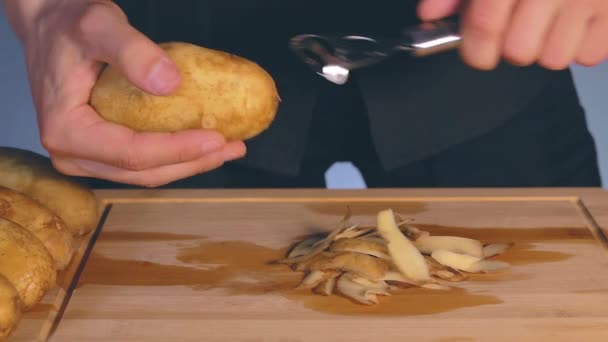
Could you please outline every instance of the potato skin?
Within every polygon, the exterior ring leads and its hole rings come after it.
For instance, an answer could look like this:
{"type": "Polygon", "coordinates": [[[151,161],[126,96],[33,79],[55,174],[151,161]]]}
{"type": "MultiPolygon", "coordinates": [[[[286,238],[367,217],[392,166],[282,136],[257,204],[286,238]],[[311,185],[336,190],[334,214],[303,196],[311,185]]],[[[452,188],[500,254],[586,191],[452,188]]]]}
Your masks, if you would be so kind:
{"type": "Polygon", "coordinates": [[[73,241],[72,236],[63,220],[56,215],[47,208],[36,201],[25,195],[16,191],[0,186],[0,217],[13,222],[27,229],[41,240],[53,258],[57,270],[63,270],[69,263],[73,254],[73,241]]]}
{"type": "Polygon", "coordinates": [[[182,82],[178,90],[168,96],[155,96],[144,92],[130,83],[114,68],[109,66],[101,74],[92,91],[91,104],[100,115],[108,121],[123,125],[137,131],[160,132],[174,132],[190,129],[208,129],[217,131],[224,135],[227,140],[245,140],[253,138],[268,128],[275,117],[280,100],[274,80],[265,70],[255,63],[244,58],[221,51],[209,49],[183,42],[168,42],[159,44],[177,65],[182,77],[182,82]]]}
{"type": "Polygon", "coordinates": [[[8,220],[0,219],[0,273],[8,279],[18,292],[25,312],[31,308],[41,300],[47,292],[56,285],[57,273],[54,266],[53,259],[41,241],[26,229],[8,220]]]}
{"type": "Polygon", "coordinates": [[[85,187],[78,184],[56,171],[48,158],[33,152],[11,147],[0,147],[0,185],[22,193],[35,200],[49,209],[64,221],[73,236],[83,235],[95,229],[98,217],[98,205],[94,193],[85,187]]]}
{"type": "Polygon", "coordinates": [[[21,302],[17,291],[7,278],[0,274],[0,341],[6,340],[16,328],[22,317],[22,313],[21,302]]]}

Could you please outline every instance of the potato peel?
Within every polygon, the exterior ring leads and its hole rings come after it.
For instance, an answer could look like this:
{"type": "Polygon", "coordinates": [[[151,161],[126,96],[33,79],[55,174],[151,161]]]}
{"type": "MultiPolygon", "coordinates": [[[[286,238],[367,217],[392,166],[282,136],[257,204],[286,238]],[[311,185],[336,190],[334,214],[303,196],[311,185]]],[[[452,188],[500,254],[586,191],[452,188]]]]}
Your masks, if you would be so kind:
{"type": "Polygon", "coordinates": [[[375,241],[371,240],[354,238],[350,239],[340,239],[335,241],[330,247],[330,251],[335,252],[350,252],[370,255],[379,258],[387,260],[391,260],[391,258],[388,254],[388,252],[386,244],[379,243],[375,241]]]}
{"type": "Polygon", "coordinates": [[[379,302],[377,298],[378,292],[383,292],[377,290],[375,291],[357,283],[348,277],[340,276],[337,281],[336,287],[342,294],[354,300],[359,303],[367,305],[378,304],[379,302]]]}
{"type": "Polygon", "coordinates": [[[326,272],[318,270],[309,273],[301,282],[296,288],[297,289],[311,289],[316,287],[317,286],[327,278],[326,272]]]}
{"type": "Polygon", "coordinates": [[[381,279],[389,268],[389,265],[386,261],[363,254],[344,252],[346,253],[339,253],[329,257],[323,257],[316,259],[308,265],[311,271],[320,270],[336,270],[354,273],[371,280],[376,280],[381,279]]]}
{"type": "Polygon", "coordinates": [[[329,296],[338,293],[360,304],[367,305],[379,304],[378,296],[391,296],[393,292],[414,287],[432,290],[448,290],[452,288],[449,284],[466,280],[472,272],[480,274],[503,271],[511,265],[505,262],[487,259],[505,252],[514,244],[502,243],[495,243],[484,245],[478,240],[453,236],[433,236],[429,233],[407,224],[413,220],[404,220],[390,209],[383,210],[376,215],[376,227],[363,226],[348,223],[351,213],[349,209],[336,228],[325,236],[308,238],[300,242],[288,253],[287,258],[275,262],[289,265],[292,269],[306,274],[298,285],[296,289],[306,289],[318,295],[329,296]]]}
{"type": "Polygon", "coordinates": [[[477,240],[466,238],[451,236],[432,236],[421,236],[416,240],[413,241],[414,245],[424,254],[431,254],[437,250],[447,250],[456,253],[463,254],[467,254],[472,256],[481,258],[484,257],[484,251],[482,243],[477,240]]]}
{"type": "Polygon", "coordinates": [[[473,264],[478,262],[483,259],[476,257],[470,255],[457,253],[447,250],[435,250],[431,255],[431,257],[441,264],[445,266],[451,267],[458,270],[467,271],[471,268],[473,264]]]}
{"type": "Polygon", "coordinates": [[[427,282],[431,280],[429,268],[423,256],[410,240],[405,236],[397,226],[393,212],[390,208],[380,212],[377,217],[377,229],[379,233],[388,243],[387,245],[388,251],[393,260],[393,262],[400,272],[408,278],[420,282],[427,282]]]}
{"type": "Polygon", "coordinates": [[[434,290],[440,290],[444,291],[446,290],[450,290],[450,287],[437,283],[429,283],[422,285],[422,288],[434,290]]]}
{"type": "Polygon", "coordinates": [[[334,241],[342,239],[351,239],[360,237],[370,233],[370,232],[375,231],[375,227],[359,227],[359,225],[353,225],[347,229],[337,235],[334,239],[334,241]]]}
{"type": "Polygon", "coordinates": [[[440,264],[436,260],[429,256],[425,256],[425,259],[429,265],[431,272],[432,276],[440,279],[445,280],[452,282],[460,282],[465,280],[468,278],[467,274],[457,269],[447,266],[440,264]]]}
{"type": "Polygon", "coordinates": [[[489,244],[483,247],[483,254],[484,258],[488,258],[503,254],[504,253],[510,248],[514,245],[511,243],[495,243],[493,244],[489,244]]]}
{"type": "Polygon", "coordinates": [[[385,281],[387,284],[399,287],[400,288],[408,288],[413,286],[420,287],[421,285],[420,283],[407,278],[401,273],[397,271],[388,271],[385,275],[381,280],[385,281]]]}
{"type": "Polygon", "coordinates": [[[315,236],[307,239],[295,245],[288,255],[288,258],[294,258],[303,256],[311,253],[315,245],[320,241],[324,240],[324,238],[319,236],[315,236]]]}
{"type": "Polygon", "coordinates": [[[337,277],[341,274],[337,272],[327,272],[331,274],[330,275],[330,276],[319,284],[313,289],[313,292],[321,295],[328,296],[332,295],[336,285],[337,277]]]}
{"type": "Polygon", "coordinates": [[[391,286],[384,281],[383,280],[373,281],[363,277],[361,277],[355,274],[346,273],[342,276],[350,278],[353,282],[354,282],[361,285],[366,287],[369,289],[381,290],[382,291],[387,292],[389,291],[391,286]]]}
{"type": "Polygon", "coordinates": [[[344,231],[350,228],[347,224],[352,215],[350,209],[349,209],[346,214],[334,230],[327,235],[325,239],[321,240],[312,246],[315,247],[307,254],[302,255],[295,257],[290,257],[283,259],[275,261],[275,263],[280,264],[296,264],[310,259],[327,249],[338,235],[344,231]]]}
{"type": "Polygon", "coordinates": [[[467,271],[473,273],[492,273],[504,271],[510,267],[508,263],[500,261],[490,260],[481,260],[472,264],[467,271]]]}

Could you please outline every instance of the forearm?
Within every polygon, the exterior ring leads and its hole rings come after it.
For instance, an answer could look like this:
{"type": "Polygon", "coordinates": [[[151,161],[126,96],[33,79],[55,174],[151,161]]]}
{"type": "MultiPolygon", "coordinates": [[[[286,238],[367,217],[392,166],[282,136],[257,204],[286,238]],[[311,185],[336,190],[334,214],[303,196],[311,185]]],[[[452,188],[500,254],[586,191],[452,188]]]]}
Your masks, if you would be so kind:
{"type": "Polygon", "coordinates": [[[27,32],[30,30],[32,25],[35,25],[36,20],[35,19],[45,7],[55,0],[2,0],[6,16],[9,23],[13,30],[21,41],[23,41],[27,32]]]}

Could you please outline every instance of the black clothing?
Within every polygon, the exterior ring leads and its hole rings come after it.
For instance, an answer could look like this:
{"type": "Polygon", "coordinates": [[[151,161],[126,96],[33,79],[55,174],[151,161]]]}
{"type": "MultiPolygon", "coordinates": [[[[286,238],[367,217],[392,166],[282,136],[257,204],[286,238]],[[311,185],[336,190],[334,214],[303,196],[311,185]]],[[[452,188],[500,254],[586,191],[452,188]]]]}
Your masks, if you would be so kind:
{"type": "MultiPolygon", "coordinates": [[[[234,53],[255,61],[271,73],[277,83],[282,101],[275,122],[266,132],[248,142],[248,155],[215,171],[173,183],[169,187],[324,187],[324,171],[335,161],[352,161],[361,170],[369,187],[420,186],[599,186],[595,148],[569,71],[554,72],[535,66],[525,68],[502,64],[494,72],[477,71],[463,64],[456,51],[419,59],[403,56],[355,73],[351,83],[346,86],[332,85],[315,74],[287,50],[287,40],[295,34],[334,31],[363,31],[390,34],[416,23],[414,0],[378,0],[373,2],[248,0],[194,1],[159,1],[118,1],[136,27],[156,41],[181,40],[234,53]]],[[[93,186],[123,187],[105,182],[92,182],[93,186]]]]}

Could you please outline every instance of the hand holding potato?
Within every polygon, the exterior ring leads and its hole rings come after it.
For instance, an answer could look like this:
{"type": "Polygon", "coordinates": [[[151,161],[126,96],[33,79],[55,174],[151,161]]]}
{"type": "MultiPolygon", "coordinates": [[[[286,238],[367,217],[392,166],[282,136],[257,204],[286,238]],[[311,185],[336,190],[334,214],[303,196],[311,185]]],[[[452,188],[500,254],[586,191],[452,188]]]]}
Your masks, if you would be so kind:
{"type": "Polygon", "coordinates": [[[479,69],[493,69],[502,57],[517,65],[527,66],[537,62],[542,66],[549,69],[564,69],[574,62],[587,66],[592,66],[600,63],[608,57],[608,1],[604,0],[421,0],[419,7],[419,14],[423,20],[432,20],[456,13],[460,8],[462,12],[462,25],[463,45],[461,50],[464,61],[479,69]]]}
{"type": "Polygon", "coordinates": [[[64,174],[95,177],[123,183],[147,186],[157,186],[217,168],[227,161],[242,157],[246,151],[242,141],[226,142],[225,136],[210,130],[193,129],[176,132],[137,132],[124,126],[106,121],[89,105],[90,94],[104,63],[108,63],[122,74],[133,84],[147,93],[157,95],[168,95],[180,85],[181,77],[178,69],[162,49],[130,26],[123,12],[113,2],[104,0],[90,1],[51,0],[35,1],[4,0],[7,15],[23,44],[31,89],[37,111],[42,144],[47,149],[55,167],[64,174]]]}

